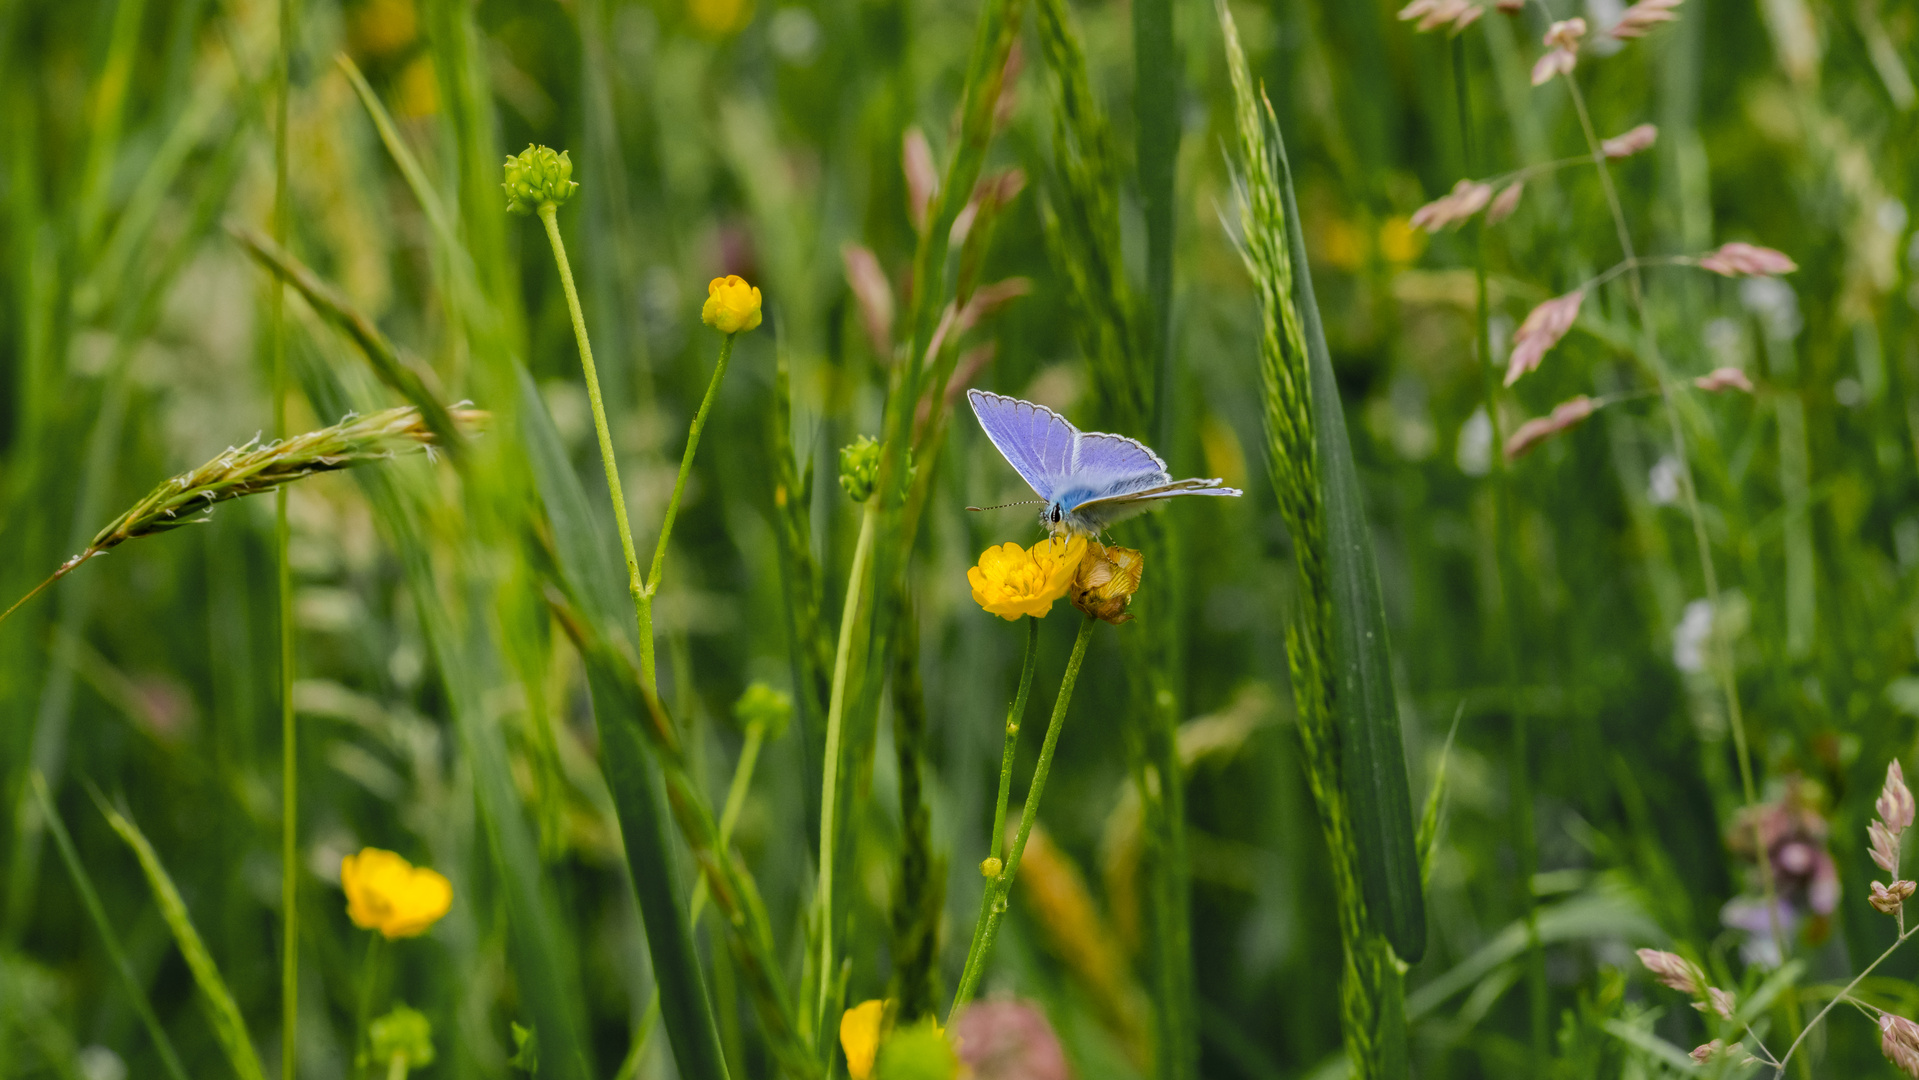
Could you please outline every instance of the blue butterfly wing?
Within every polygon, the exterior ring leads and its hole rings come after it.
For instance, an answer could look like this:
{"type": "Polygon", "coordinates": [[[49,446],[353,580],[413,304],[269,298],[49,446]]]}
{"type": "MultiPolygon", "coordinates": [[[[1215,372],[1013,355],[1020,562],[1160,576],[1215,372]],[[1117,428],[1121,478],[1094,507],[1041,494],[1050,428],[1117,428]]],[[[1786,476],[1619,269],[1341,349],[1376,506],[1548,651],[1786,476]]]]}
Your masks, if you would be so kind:
{"type": "Polygon", "coordinates": [[[968,392],[969,401],[982,427],[995,446],[1041,499],[1050,501],[1069,484],[1074,470],[1075,447],[1082,436],[1065,418],[1047,408],[1018,399],[975,389],[968,392]]]}
{"type": "Polygon", "coordinates": [[[1093,432],[1079,435],[1075,448],[1071,484],[1087,500],[1120,496],[1170,482],[1165,463],[1152,450],[1136,440],[1118,435],[1093,432]]]}

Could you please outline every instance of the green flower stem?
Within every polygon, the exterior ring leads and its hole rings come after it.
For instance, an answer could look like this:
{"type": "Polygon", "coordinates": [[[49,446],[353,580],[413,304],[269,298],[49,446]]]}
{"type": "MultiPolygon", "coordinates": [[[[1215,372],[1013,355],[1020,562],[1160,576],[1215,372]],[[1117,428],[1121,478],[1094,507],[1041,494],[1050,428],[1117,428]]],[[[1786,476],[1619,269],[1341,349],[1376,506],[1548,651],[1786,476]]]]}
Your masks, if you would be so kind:
{"type": "Polygon", "coordinates": [[[1000,873],[988,886],[983,897],[975,936],[947,1022],[949,1026],[975,993],[1007,906],[1007,899],[1036,816],[1065,716],[1081,666],[1097,620],[1089,617],[1082,621],[1051,716],[1032,782],[1025,801],[1018,831],[1000,873]]]}
{"type": "MultiPolygon", "coordinates": [[[[290,533],[287,490],[282,487],[275,495],[275,563],[278,598],[279,666],[278,688],[281,708],[283,804],[282,809],[282,1079],[295,1080],[297,1065],[298,975],[298,776],[297,731],[293,699],[295,653],[292,580],[289,557],[290,533]]],[[[277,7],[276,119],[274,133],[274,198],[271,226],[275,242],[284,250],[290,233],[289,150],[288,133],[293,23],[292,0],[279,0],[277,7]]],[[[271,286],[269,318],[272,354],[273,431],[276,439],[286,439],[288,386],[283,283],[276,279],[271,286]]]]}
{"type": "MultiPolygon", "coordinates": [[[[1006,723],[997,799],[988,845],[989,856],[1002,858],[1002,871],[1004,867],[1003,855],[1005,820],[1010,798],[1010,789],[1020,727],[1026,710],[1032,678],[1036,665],[1039,618],[1027,618],[1028,631],[1021,676],[1015,700],[1009,711],[1006,723]]],[[[969,948],[967,962],[962,974],[962,981],[971,970],[985,924],[983,917],[977,922],[969,948]]],[[[990,896],[992,889],[990,881],[985,893],[990,896]]]]}
{"type": "MultiPolygon", "coordinates": [[[[758,756],[764,742],[765,728],[764,722],[755,722],[748,727],[744,745],[733,776],[718,826],[719,846],[722,850],[728,847],[755,770],[758,756]]],[[[702,875],[698,880],[689,905],[689,922],[696,927],[708,899],[707,879],[702,875]]]]}
{"type": "Polygon", "coordinates": [[[557,205],[549,202],[539,205],[537,212],[547,234],[561,279],[578,345],[604,470],[629,579],[629,590],[635,604],[640,638],[647,664],[648,685],[651,685],[652,640],[650,610],[641,578],[609,427],[582,309],[557,223],[557,205]]]}
{"type": "MultiPolygon", "coordinates": [[[[662,523],[644,589],[635,594],[640,608],[641,632],[640,646],[642,677],[648,688],[657,691],[651,609],[652,599],[658,588],[669,540],[685,485],[688,479],[704,425],[715,401],[732,353],[737,333],[724,335],[715,369],[704,397],[693,419],[677,476],[662,523]]],[[[584,343],[584,328],[579,331],[584,343]]],[[[569,299],[574,294],[569,286],[569,299]]]]}
{"type": "Polygon", "coordinates": [[[878,497],[869,497],[865,504],[849,576],[839,631],[828,712],[822,786],[819,882],[815,900],[820,922],[817,1014],[823,1024],[831,984],[833,947],[832,918],[838,791],[845,696],[854,627],[880,513],[878,497]]]}
{"type": "Polygon", "coordinates": [[[384,936],[377,931],[369,931],[369,942],[362,961],[361,988],[357,1009],[355,1029],[356,1046],[354,1076],[365,1076],[373,1066],[370,1036],[370,1021],[378,967],[382,955],[384,936]]]}

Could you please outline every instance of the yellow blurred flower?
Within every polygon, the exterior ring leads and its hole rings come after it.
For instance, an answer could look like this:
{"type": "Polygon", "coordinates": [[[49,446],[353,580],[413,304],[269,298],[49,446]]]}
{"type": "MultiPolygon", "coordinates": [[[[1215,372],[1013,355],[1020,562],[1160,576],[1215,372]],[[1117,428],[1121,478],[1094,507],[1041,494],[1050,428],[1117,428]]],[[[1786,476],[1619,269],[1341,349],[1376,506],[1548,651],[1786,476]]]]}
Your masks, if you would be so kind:
{"type": "Polygon", "coordinates": [[[705,33],[715,36],[728,36],[741,30],[750,22],[753,13],[751,0],[689,0],[689,14],[693,22],[705,33]]]}
{"type": "Polygon", "coordinates": [[[1012,621],[1024,615],[1044,617],[1056,601],[1066,594],[1073,581],[1075,572],[1088,547],[1085,536],[1073,536],[1066,540],[1048,539],[1027,550],[1012,542],[989,548],[981,555],[978,564],[967,571],[973,598],[987,612],[1012,621]]]}
{"type": "Polygon", "coordinates": [[[1378,234],[1379,250],[1384,259],[1391,264],[1400,265],[1410,264],[1418,258],[1423,251],[1429,238],[1425,231],[1414,227],[1408,217],[1396,216],[1387,219],[1380,224],[1378,234]]]}
{"type": "Polygon", "coordinates": [[[1093,544],[1080,562],[1071,587],[1073,605],[1087,615],[1118,626],[1135,618],[1125,611],[1140,585],[1143,573],[1143,555],[1138,550],[1093,544]]]}
{"type": "Polygon", "coordinates": [[[417,936],[428,929],[448,912],[453,898],[450,882],[442,875],[426,867],[415,867],[397,853],[369,847],[342,859],[341,884],[348,898],[348,914],[356,926],[379,931],[388,939],[417,936]]]}
{"type": "Polygon", "coordinates": [[[851,1080],[870,1080],[879,1049],[886,1002],[876,999],[864,1002],[844,1012],[840,1024],[840,1039],[851,1080]]]}
{"type": "Polygon", "coordinates": [[[437,113],[439,104],[437,76],[429,53],[423,53],[407,64],[396,78],[395,93],[395,110],[400,116],[410,118],[428,117],[437,113]]]}
{"type": "Polygon", "coordinates": [[[713,279],[709,285],[709,296],[702,308],[702,321],[728,335],[757,328],[762,320],[760,291],[735,274],[713,279]]]}

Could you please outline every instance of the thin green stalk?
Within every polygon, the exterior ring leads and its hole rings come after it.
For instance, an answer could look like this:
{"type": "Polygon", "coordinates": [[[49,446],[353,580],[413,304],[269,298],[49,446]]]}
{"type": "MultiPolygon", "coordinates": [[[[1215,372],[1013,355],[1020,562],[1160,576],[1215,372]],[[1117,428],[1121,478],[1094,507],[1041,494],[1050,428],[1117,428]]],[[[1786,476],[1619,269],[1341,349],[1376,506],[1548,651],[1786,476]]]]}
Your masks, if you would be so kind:
{"type": "Polygon", "coordinates": [[[819,983],[816,1024],[823,1024],[832,978],[832,923],[837,807],[843,721],[853,632],[880,513],[877,496],[866,501],[848,580],[836,652],[831,694],[828,708],[822,798],[819,881],[815,902],[820,922],[819,983]]]}
{"type": "Polygon", "coordinates": [[[561,280],[578,346],[600,452],[628,576],[628,587],[635,606],[643,652],[648,661],[647,676],[651,687],[651,639],[650,608],[642,581],[605,408],[582,309],[557,222],[557,205],[543,201],[536,210],[550,242],[561,280]]]}
{"type": "MultiPolygon", "coordinates": [[[[1028,618],[1028,632],[1019,687],[1007,717],[995,811],[988,844],[989,857],[1003,860],[1005,820],[1010,798],[1010,789],[1020,727],[1024,717],[1037,658],[1038,619],[1028,618]]],[[[982,918],[977,923],[969,948],[967,965],[962,975],[962,982],[970,970],[973,957],[977,954],[984,923],[982,918]]],[[[985,895],[990,896],[992,892],[990,880],[985,895]]]]}
{"type": "Polygon", "coordinates": [[[1034,775],[1025,800],[1018,831],[1000,872],[989,884],[983,899],[973,946],[969,951],[960,985],[947,1018],[948,1026],[975,994],[1007,906],[1007,898],[1037,814],[1063,722],[1093,630],[1098,620],[1088,617],[1081,623],[1051,716],[1034,775]]]}
{"type": "MultiPolygon", "coordinates": [[[[289,556],[288,492],[282,487],[275,493],[275,561],[278,595],[279,671],[282,747],[282,914],[283,928],[282,997],[282,1080],[295,1080],[297,1061],[298,980],[298,768],[297,735],[293,696],[295,650],[292,583],[289,556]]],[[[274,199],[272,225],[274,242],[283,250],[288,246],[290,228],[288,132],[293,22],[292,0],[279,0],[276,117],[274,137],[274,199]]],[[[284,286],[277,278],[270,285],[269,331],[272,343],[273,430],[276,440],[287,437],[288,378],[285,345],[284,286]]]]}
{"type": "MultiPolygon", "coordinates": [[[[683,491],[689,476],[703,429],[716,398],[734,348],[736,333],[728,333],[723,337],[718,359],[706,392],[691,424],[687,442],[661,527],[643,591],[637,594],[640,611],[640,648],[642,675],[648,688],[657,691],[651,611],[652,599],[658,588],[670,537],[683,491]]],[[[576,327],[584,343],[584,325],[577,319],[578,304],[574,300],[576,327]]],[[[567,295],[574,297],[570,284],[567,295]]]]}
{"type": "MultiPolygon", "coordinates": [[[[1536,1071],[1545,1069],[1549,1053],[1549,1005],[1543,952],[1532,880],[1537,868],[1537,841],[1532,811],[1527,722],[1518,694],[1519,640],[1514,609],[1519,595],[1513,516],[1512,478],[1504,455],[1497,450],[1504,445],[1492,356],[1483,221],[1475,220],[1471,227],[1476,289],[1476,337],[1483,403],[1492,431],[1494,535],[1499,584],[1495,621],[1506,663],[1505,682],[1511,715],[1510,771],[1514,809],[1512,828],[1517,861],[1518,893],[1527,936],[1527,980],[1532,1059],[1536,1071]]],[[[1452,58],[1465,170],[1470,175],[1479,169],[1464,35],[1453,38],[1452,58]]]]}
{"type": "MultiPolygon", "coordinates": [[[[1797,1035],[1784,1054],[1779,1057],[1775,1069],[1775,1077],[1783,1076],[1786,1064],[1807,1036],[1825,1017],[1836,1006],[1843,1001],[1848,1001],[1850,993],[1913,934],[1919,932],[1919,923],[1912,928],[1904,930],[1891,945],[1852,979],[1797,1035]]],[[[1809,1071],[1809,1066],[1802,1060],[1801,1072],[1809,1071]]]]}
{"type": "MultiPolygon", "coordinates": [[[[1681,481],[1680,485],[1691,522],[1708,603],[1714,612],[1720,611],[1720,598],[1715,563],[1671,381],[1647,310],[1643,280],[1616,187],[1578,82],[1569,76],[1564,79],[1607,200],[1624,258],[1631,266],[1627,276],[1631,301],[1639,318],[1644,348],[1659,387],[1681,481]]],[[[1755,806],[1759,801],[1728,640],[1723,633],[1711,635],[1715,670],[1726,704],[1746,806],[1755,806]]],[[[1773,938],[1784,956],[1786,949],[1785,933],[1777,914],[1776,888],[1757,816],[1752,823],[1763,897],[1769,913],[1773,938]]],[[[1784,995],[1789,1024],[1797,1028],[1800,1020],[1796,995],[1784,995]]]]}
{"type": "Polygon", "coordinates": [[[354,1029],[356,1044],[354,1076],[364,1076],[373,1063],[371,1057],[370,1028],[371,1011],[384,935],[371,931],[361,967],[361,983],[354,1029]]]}

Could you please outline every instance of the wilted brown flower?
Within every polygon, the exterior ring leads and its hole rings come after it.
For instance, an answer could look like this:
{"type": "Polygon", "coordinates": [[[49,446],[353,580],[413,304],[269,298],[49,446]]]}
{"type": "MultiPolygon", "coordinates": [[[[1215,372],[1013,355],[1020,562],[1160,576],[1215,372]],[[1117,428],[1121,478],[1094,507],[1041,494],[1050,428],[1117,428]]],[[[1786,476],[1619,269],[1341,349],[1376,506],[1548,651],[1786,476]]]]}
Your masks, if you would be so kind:
{"type": "Polygon", "coordinates": [[[1546,301],[1531,311],[1516,332],[1503,385],[1510,387],[1524,374],[1537,369],[1544,353],[1560,341],[1575,323],[1583,301],[1583,289],[1546,301]]]}
{"type": "Polygon", "coordinates": [[[1090,543],[1085,556],[1080,563],[1070,593],[1073,604],[1088,616],[1117,625],[1133,620],[1134,616],[1124,613],[1132,598],[1139,588],[1143,573],[1143,555],[1139,551],[1116,546],[1105,546],[1090,543]]]}
{"type": "Polygon", "coordinates": [[[1496,224],[1504,220],[1514,212],[1519,204],[1524,192],[1524,183],[1516,180],[1499,192],[1488,207],[1486,220],[1488,224],[1496,224]]]}
{"type": "Polygon", "coordinates": [[[1059,1041],[1043,1012],[1035,1005],[1024,1001],[1000,1000],[971,1003],[955,1019],[953,1032],[959,1057],[976,1080],[1068,1080],[1073,1075],[1059,1041]]]}
{"type": "Polygon", "coordinates": [[[1797,268],[1796,263],[1781,251],[1740,242],[1731,242],[1700,258],[1698,264],[1702,268],[1728,277],[1751,276],[1771,276],[1794,272],[1797,268]]]}
{"type": "Polygon", "coordinates": [[[1515,460],[1529,452],[1540,442],[1574,426],[1590,416],[1598,406],[1591,398],[1581,395],[1561,403],[1548,416],[1531,419],[1522,424],[1505,443],[1504,452],[1509,461],[1515,460]]]}
{"type": "Polygon", "coordinates": [[[1622,159],[1642,152],[1655,144],[1659,132],[1655,125],[1648,123],[1639,125],[1621,134],[1602,141],[1601,146],[1604,155],[1610,159],[1622,159]]]}
{"type": "Polygon", "coordinates": [[[1622,40],[1635,39],[1642,36],[1659,23],[1674,21],[1678,17],[1672,12],[1683,0],[1640,0],[1625,11],[1610,32],[1615,39],[1622,40]]]}
{"type": "Polygon", "coordinates": [[[1491,185],[1476,181],[1464,179],[1458,181],[1450,193],[1419,208],[1411,217],[1411,225],[1434,234],[1448,226],[1464,221],[1484,208],[1492,198],[1491,185]]]}
{"type": "Polygon", "coordinates": [[[1869,901],[1872,907],[1884,914],[1891,915],[1897,912],[1905,900],[1910,898],[1915,890],[1915,883],[1908,880],[1897,880],[1890,887],[1876,881],[1871,883],[1869,901]]]}
{"type": "Polygon", "coordinates": [[[1919,1026],[1900,1016],[1888,1013],[1880,1015],[1881,1043],[1882,1051],[1886,1058],[1907,1075],[1919,1080],[1919,1026]]]}
{"type": "Polygon", "coordinates": [[[1674,953],[1646,948],[1636,951],[1637,958],[1664,986],[1697,998],[1705,988],[1702,974],[1692,962],[1674,953]]]}

